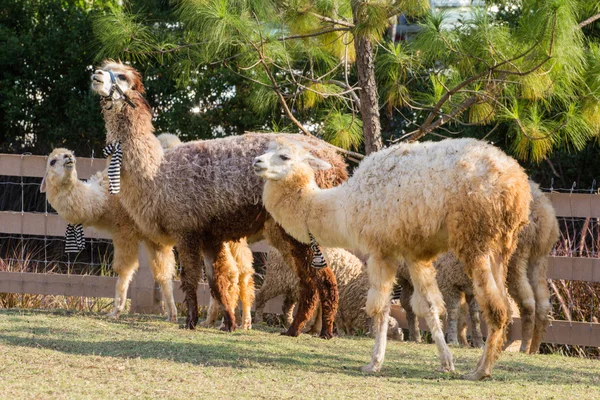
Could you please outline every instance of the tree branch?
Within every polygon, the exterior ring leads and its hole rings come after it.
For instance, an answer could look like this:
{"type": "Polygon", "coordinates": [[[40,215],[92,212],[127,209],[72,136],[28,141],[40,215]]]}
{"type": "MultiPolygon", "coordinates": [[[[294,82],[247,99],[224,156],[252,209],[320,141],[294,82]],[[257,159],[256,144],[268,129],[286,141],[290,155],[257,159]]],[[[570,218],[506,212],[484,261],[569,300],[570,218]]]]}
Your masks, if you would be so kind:
{"type": "Polygon", "coordinates": [[[331,23],[335,25],[343,26],[349,28],[353,28],[356,26],[355,25],[351,23],[346,21],[333,19],[313,12],[309,12],[309,14],[325,22],[331,23]]]}
{"type": "Polygon", "coordinates": [[[578,24],[579,27],[582,28],[594,22],[599,19],[600,19],[600,13],[599,13],[585,20],[578,24]]]}

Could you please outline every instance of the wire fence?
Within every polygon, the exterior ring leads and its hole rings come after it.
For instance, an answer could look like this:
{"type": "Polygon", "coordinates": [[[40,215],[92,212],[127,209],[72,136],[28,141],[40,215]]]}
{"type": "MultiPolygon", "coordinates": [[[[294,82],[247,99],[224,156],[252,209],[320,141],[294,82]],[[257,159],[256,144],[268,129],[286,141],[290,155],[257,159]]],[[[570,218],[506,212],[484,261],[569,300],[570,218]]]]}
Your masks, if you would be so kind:
{"type": "MultiPolygon", "coordinates": [[[[9,233],[0,225],[0,271],[19,272],[34,272],[79,275],[113,276],[112,265],[113,249],[111,240],[95,235],[86,235],[86,248],[77,254],[64,252],[64,231],[53,230],[52,234],[39,234],[42,229],[34,229],[35,234],[28,234],[24,221],[21,227],[9,233]]],[[[548,192],[567,194],[569,198],[556,199],[551,196],[559,215],[560,237],[551,253],[554,259],[569,257],[575,260],[600,259],[600,201],[600,192],[594,180],[588,189],[575,187],[567,188],[556,188],[553,183],[543,190],[548,192]],[[580,196],[577,201],[571,201],[571,197],[580,196]],[[584,198],[580,195],[594,195],[584,198]]],[[[0,155],[0,215],[41,216],[36,224],[48,223],[48,216],[58,215],[50,205],[40,188],[45,162],[42,157],[35,157],[34,164],[24,164],[24,156],[20,157],[21,166],[12,165],[19,161],[19,156],[12,156],[7,163],[5,155],[0,155]]],[[[589,268],[598,278],[589,280],[549,279],[554,321],[582,322],[596,324],[600,318],[600,269],[596,268],[599,264],[594,264],[589,268]]],[[[265,254],[255,254],[257,288],[261,284],[264,271],[265,254]]],[[[79,176],[89,176],[94,171],[94,160],[84,159],[77,167],[87,171],[79,176]]],[[[565,346],[562,351],[579,354],[582,346],[565,346]]],[[[394,292],[394,298],[398,298],[401,288],[397,287],[394,292]]],[[[104,166],[102,159],[98,166],[104,166]]]]}

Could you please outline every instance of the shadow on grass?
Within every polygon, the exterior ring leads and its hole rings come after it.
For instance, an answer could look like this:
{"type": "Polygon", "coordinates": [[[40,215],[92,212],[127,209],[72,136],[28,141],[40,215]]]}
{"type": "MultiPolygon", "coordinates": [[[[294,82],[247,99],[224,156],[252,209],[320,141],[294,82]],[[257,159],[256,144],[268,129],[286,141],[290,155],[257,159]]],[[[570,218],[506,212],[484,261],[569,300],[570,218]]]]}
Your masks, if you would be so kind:
{"type": "MultiPolygon", "coordinates": [[[[277,330],[262,327],[246,336],[242,334],[231,334],[202,330],[172,337],[158,337],[152,340],[132,340],[128,336],[135,336],[137,331],[161,331],[160,326],[151,327],[147,323],[163,321],[160,317],[125,316],[120,320],[109,320],[97,314],[88,314],[60,311],[3,311],[0,315],[5,315],[10,322],[18,322],[13,329],[3,329],[0,333],[0,342],[6,346],[49,349],[67,354],[110,357],[129,359],[155,359],[211,367],[226,367],[239,369],[269,367],[292,370],[296,369],[369,377],[358,369],[369,360],[371,342],[369,342],[369,353],[363,353],[363,349],[344,348],[341,341],[339,346],[320,346],[324,341],[316,337],[309,341],[280,337],[277,330]],[[32,316],[36,315],[69,316],[81,316],[112,325],[122,325],[128,329],[120,340],[113,337],[121,335],[117,330],[109,332],[110,339],[101,340],[102,332],[94,332],[95,336],[101,335],[98,341],[86,340],[85,332],[59,327],[37,326],[18,316],[32,316]],[[270,335],[277,337],[277,341],[268,340],[270,335]],[[58,334],[60,338],[47,338],[58,334]]],[[[542,385],[558,384],[598,383],[598,369],[588,370],[569,366],[567,362],[555,367],[550,365],[540,366],[543,355],[529,361],[501,358],[494,373],[497,380],[516,382],[525,382],[542,385]]],[[[434,371],[434,346],[427,346],[433,352],[426,362],[421,354],[415,354],[421,345],[407,344],[403,355],[384,365],[383,371],[373,377],[418,380],[423,383],[439,384],[440,380],[459,379],[459,374],[444,374],[434,371]]],[[[457,367],[463,374],[474,366],[473,357],[480,357],[480,352],[474,353],[461,352],[456,359],[457,367]]],[[[391,355],[401,344],[394,344],[388,348],[387,355],[391,355]]],[[[343,339],[364,342],[364,337],[346,337],[343,339]]]]}

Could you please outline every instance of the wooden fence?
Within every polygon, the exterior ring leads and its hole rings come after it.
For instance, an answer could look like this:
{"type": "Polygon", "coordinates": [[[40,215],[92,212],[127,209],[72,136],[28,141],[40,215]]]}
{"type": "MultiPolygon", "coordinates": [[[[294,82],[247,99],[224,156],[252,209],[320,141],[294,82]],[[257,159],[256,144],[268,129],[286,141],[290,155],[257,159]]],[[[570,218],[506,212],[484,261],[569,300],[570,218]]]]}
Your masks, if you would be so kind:
{"type": "MultiPolygon", "coordinates": [[[[19,293],[95,297],[113,297],[116,278],[110,277],[32,273],[0,272],[0,293],[19,293]]],[[[0,211],[0,233],[51,236],[63,237],[67,223],[56,214],[0,211]]],[[[544,337],[544,342],[551,343],[600,347],[600,323],[560,321],[552,321],[544,337]]],[[[600,258],[568,257],[549,257],[548,278],[594,282],[600,282],[600,258]]],[[[140,267],[131,285],[128,295],[131,300],[131,312],[156,312],[160,297],[148,266],[147,257],[144,251],[139,251],[140,267]]],[[[600,194],[560,193],[547,193],[555,208],[557,215],[563,217],[600,218],[600,194]]],[[[43,177],[47,158],[42,156],[12,155],[0,154],[0,176],[43,177]]],[[[105,167],[105,159],[77,158],[78,177],[85,179],[105,167]]],[[[200,305],[208,305],[209,291],[206,284],[199,284],[198,297],[200,305]]],[[[515,318],[508,337],[513,341],[520,339],[520,318],[515,318]]],[[[392,305],[392,315],[397,318],[402,326],[407,327],[404,312],[400,306],[392,305]]],[[[270,300],[265,311],[270,312],[281,312],[282,298],[270,300]]],[[[91,229],[86,229],[85,234],[86,238],[109,238],[104,235],[91,229]]],[[[178,282],[174,282],[176,302],[181,302],[183,298],[178,282]]],[[[260,243],[252,246],[253,252],[267,252],[266,244],[260,243]]],[[[421,327],[425,328],[426,324],[421,320],[421,327]]]]}

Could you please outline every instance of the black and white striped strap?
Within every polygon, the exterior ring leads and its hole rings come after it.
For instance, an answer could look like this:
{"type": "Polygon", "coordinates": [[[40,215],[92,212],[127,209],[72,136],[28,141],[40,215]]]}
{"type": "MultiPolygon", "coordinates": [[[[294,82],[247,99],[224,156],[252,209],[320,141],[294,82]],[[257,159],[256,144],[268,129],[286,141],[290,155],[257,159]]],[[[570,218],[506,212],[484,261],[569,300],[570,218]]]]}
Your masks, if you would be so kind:
{"type": "Polygon", "coordinates": [[[109,187],[109,194],[118,194],[120,191],[120,175],[122,160],[122,153],[121,146],[120,142],[108,144],[103,150],[104,157],[112,156],[108,169],[109,187]]]}
{"type": "Polygon", "coordinates": [[[65,248],[65,252],[69,253],[78,252],[85,248],[85,242],[83,228],[81,224],[74,225],[68,223],[65,236],[66,240],[65,248]]]}
{"type": "Polygon", "coordinates": [[[322,253],[320,246],[316,241],[312,234],[309,231],[310,242],[310,246],[313,253],[313,258],[311,262],[311,266],[316,269],[322,269],[327,267],[327,263],[322,253]]]}

